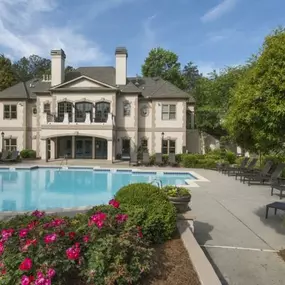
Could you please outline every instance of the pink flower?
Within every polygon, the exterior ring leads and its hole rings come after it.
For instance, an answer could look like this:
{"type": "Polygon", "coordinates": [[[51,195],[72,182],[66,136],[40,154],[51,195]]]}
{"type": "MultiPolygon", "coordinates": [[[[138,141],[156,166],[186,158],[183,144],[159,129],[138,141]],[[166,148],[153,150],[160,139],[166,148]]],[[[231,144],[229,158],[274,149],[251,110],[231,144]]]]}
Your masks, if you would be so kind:
{"type": "Polygon", "coordinates": [[[21,229],[19,232],[20,239],[21,238],[25,238],[27,235],[29,231],[28,229],[21,229]]]}
{"type": "Polygon", "coordinates": [[[65,224],[65,220],[60,218],[56,218],[58,219],[55,219],[49,224],[53,227],[57,227],[61,225],[65,224]]]}
{"type": "Polygon", "coordinates": [[[57,235],[54,233],[50,234],[49,234],[44,237],[44,241],[47,245],[48,244],[55,242],[57,238],[57,235]]]}
{"type": "Polygon", "coordinates": [[[90,236],[89,235],[85,235],[84,237],[83,235],[83,241],[86,243],[88,243],[90,239],[90,236]]]}
{"type": "Polygon", "coordinates": [[[67,235],[69,235],[69,239],[72,240],[75,238],[76,234],[75,232],[71,232],[67,235]]]}
{"type": "Polygon", "coordinates": [[[127,221],[128,217],[128,215],[124,214],[117,214],[116,217],[116,219],[118,223],[122,223],[126,221],[127,221]]]}
{"type": "Polygon", "coordinates": [[[4,245],[1,241],[0,243],[0,256],[3,254],[4,250],[4,245]]]}
{"type": "Polygon", "coordinates": [[[53,268],[49,268],[47,274],[47,275],[51,280],[55,275],[56,273],[54,269],[53,268]]]}
{"type": "Polygon", "coordinates": [[[7,241],[12,235],[14,233],[14,229],[3,229],[1,233],[3,241],[7,241]]]}
{"type": "Polygon", "coordinates": [[[119,208],[120,204],[117,200],[113,199],[109,201],[109,205],[111,205],[115,208],[119,208]]]}
{"type": "Polygon", "coordinates": [[[37,285],[51,285],[51,279],[47,278],[46,278],[43,276],[39,277],[39,275],[34,284],[37,285]]]}
{"type": "Polygon", "coordinates": [[[22,271],[29,271],[32,267],[32,260],[29,258],[25,258],[23,262],[19,265],[19,269],[22,271]]]}
{"type": "Polygon", "coordinates": [[[40,218],[44,216],[45,216],[45,212],[36,210],[33,212],[32,211],[32,216],[34,216],[38,218],[40,218]]]}
{"type": "Polygon", "coordinates": [[[43,227],[46,228],[54,227],[58,227],[64,224],[65,224],[65,220],[63,219],[58,218],[56,219],[55,219],[52,221],[48,223],[45,223],[43,227]]]}
{"type": "Polygon", "coordinates": [[[27,251],[30,246],[32,245],[36,245],[37,244],[37,240],[35,239],[32,240],[28,239],[22,249],[23,252],[27,251]]]}
{"type": "Polygon", "coordinates": [[[21,281],[21,285],[30,285],[30,278],[28,276],[24,275],[23,277],[22,275],[21,281]]]}
{"type": "Polygon", "coordinates": [[[102,228],[104,224],[105,219],[107,218],[107,214],[100,212],[96,213],[95,215],[91,216],[88,224],[89,224],[90,227],[92,224],[96,224],[98,228],[102,228]]]}
{"type": "Polygon", "coordinates": [[[39,221],[33,221],[29,223],[27,227],[29,230],[33,230],[39,223],[39,221]]]}
{"type": "Polygon", "coordinates": [[[78,243],[76,244],[70,248],[69,247],[66,251],[67,258],[70,260],[74,260],[79,259],[80,255],[80,248],[78,243]]]}

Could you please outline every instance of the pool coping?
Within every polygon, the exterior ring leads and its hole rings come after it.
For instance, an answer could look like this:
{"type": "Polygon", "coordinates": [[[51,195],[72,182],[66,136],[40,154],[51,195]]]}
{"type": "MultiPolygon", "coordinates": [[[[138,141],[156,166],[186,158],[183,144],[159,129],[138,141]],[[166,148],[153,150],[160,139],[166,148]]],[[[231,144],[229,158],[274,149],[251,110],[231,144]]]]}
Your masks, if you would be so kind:
{"type": "Polygon", "coordinates": [[[210,182],[209,180],[194,171],[183,171],[179,170],[179,171],[163,169],[155,169],[125,168],[112,168],[97,166],[86,166],[74,165],[70,166],[66,165],[61,166],[55,165],[44,166],[42,165],[32,165],[34,166],[26,165],[15,165],[15,167],[11,166],[0,166],[0,170],[9,170],[13,171],[18,170],[24,170],[47,169],[55,169],[53,168],[64,170],[74,169],[75,170],[90,170],[101,172],[99,171],[104,171],[112,173],[118,172],[118,173],[122,172],[141,173],[158,174],[156,173],[165,174],[186,174],[190,175],[195,179],[185,179],[186,185],[176,185],[178,186],[182,186],[186,187],[194,182],[210,182]]]}
{"type": "Polygon", "coordinates": [[[222,284],[213,268],[213,267],[201,248],[193,234],[190,221],[184,220],[177,220],[177,227],[184,245],[184,246],[188,253],[190,259],[195,269],[199,279],[202,285],[220,285],[222,284]]]}

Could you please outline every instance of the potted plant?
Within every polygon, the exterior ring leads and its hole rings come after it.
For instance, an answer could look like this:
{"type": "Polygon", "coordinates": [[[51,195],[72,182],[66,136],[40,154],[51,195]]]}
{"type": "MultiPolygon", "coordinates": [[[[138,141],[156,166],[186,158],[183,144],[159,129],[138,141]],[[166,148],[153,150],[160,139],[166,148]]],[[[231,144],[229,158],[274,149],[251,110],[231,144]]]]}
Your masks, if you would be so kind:
{"type": "Polygon", "coordinates": [[[171,186],[166,186],[162,188],[165,193],[167,194],[168,198],[170,201],[175,207],[177,211],[177,212],[182,213],[186,212],[188,209],[188,205],[191,200],[191,194],[189,190],[183,187],[171,186]]]}

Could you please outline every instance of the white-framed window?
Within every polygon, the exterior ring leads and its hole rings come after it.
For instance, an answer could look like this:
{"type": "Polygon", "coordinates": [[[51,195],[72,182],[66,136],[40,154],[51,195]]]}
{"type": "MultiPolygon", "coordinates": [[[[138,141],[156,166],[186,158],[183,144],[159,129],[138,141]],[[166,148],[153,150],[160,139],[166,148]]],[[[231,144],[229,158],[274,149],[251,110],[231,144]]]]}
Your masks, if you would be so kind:
{"type": "Polygon", "coordinates": [[[123,115],[126,117],[131,115],[131,106],[130,102],[126,101],[123,103],[123,115]]]}
{"type": "Polygon", "coordinates": [[[17,119],[17,105],[15,104],[13,105],[4,105],[4,119],[17,119]]]}
{"type": "Polygon", "coordinates": [[[163,139],[162,142],[162,154],[164,154],[175,153],[176,147],[176,141],[172,139],[163,139]]]}
{"type": "Polygon", "coordinates": [[[50,114],[51,110],[51,108],[50,103],[44,103],[43,108],[44,113],[50,114]]]}
{"type": "Polygon", "coordinates": [[[162,120],[175,120],[176,118],[176,105],[174,104],[162,104],[162,120]]]}
{"type": "Polygon", "coordinates": [[[5,145],[5,149],[8,151],[12,151],[17,150],[17,139],[15,138],[5,138],[4,141],[5,145]]]}

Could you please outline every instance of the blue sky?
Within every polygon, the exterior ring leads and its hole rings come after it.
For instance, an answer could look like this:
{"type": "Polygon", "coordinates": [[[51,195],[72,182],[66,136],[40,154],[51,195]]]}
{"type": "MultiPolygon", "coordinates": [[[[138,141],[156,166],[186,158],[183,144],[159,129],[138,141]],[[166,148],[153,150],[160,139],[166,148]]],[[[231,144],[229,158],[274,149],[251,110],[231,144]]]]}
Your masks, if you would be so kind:
{"type": "Polygon", "coordinates": [[[207,73],[214,69],[219,69],[225,66],[242,64],[254,53],[256,53],[262,44],[264,37],[273,29],[281,25],[285,25],[285,0],[154,0],[18,0],[0,0],[0,51],[13,60],[32,54],[37,54],[44,57],[49,57],[49,51],[53,48],[63,48],[67,55],[67,63],[76,66],[107,65],[114,65],[114,51],[117,46],[126,46],[129,52],[128,65],[128,75],[140,74],[142,64],[150,49],[159,46],[173,51],[177,53],[182,64],[192,61],[197,64],[201,72],[207,73]]]}

